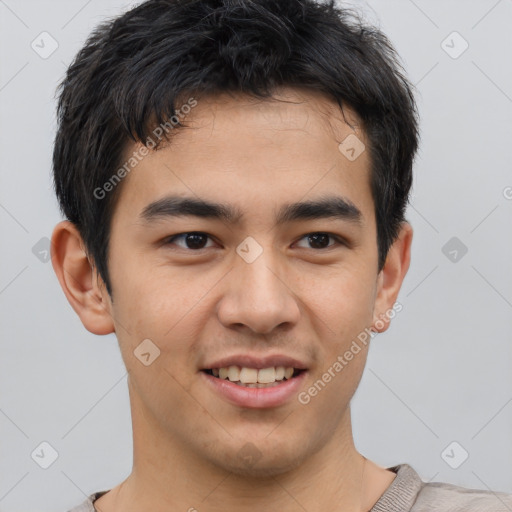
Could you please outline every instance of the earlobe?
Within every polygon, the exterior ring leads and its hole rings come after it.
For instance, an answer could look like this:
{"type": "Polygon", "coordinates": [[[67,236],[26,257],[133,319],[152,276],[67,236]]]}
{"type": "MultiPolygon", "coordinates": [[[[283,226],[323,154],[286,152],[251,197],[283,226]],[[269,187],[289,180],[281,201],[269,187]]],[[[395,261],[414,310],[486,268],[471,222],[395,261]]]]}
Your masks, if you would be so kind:
{"type": "Polygon", "coordinates": [[[51,258],[53,267],[62,288],[70,304],[81,320],[86,329],[95,334],[102,335],[109,334],[115,331],[114,324],[111,314],[111,304],[104,286],[99,286],[96,271],[91,264],[84,249],[84,244],[79,232],[74,224],[68,221],[61,221],[54,229],[51,242],[51,258]]]}
{"type": "Polygon", "coordinates": [[[394,306],[404,279],[410,264],[410,256],[413,233],[412,228],[409,223],[403,221],[399,234],[397,238],[390,248],[388,252],[385,264],[378,276],[377,293],[374,310],[373,329],[378,332],[383,332],[388,329],[391,320],[395,315],[395,311],[394,306]]]}

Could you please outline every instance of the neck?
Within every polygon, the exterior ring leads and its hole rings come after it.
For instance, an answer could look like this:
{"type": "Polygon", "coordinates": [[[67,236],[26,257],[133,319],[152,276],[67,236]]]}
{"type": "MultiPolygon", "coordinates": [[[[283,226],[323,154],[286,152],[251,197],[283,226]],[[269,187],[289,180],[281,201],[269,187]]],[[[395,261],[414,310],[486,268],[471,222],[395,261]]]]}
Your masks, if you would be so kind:
{"type": "Polygon", "coordinates": [[[132,473],[124,482],[95,502],[95,507],[101,512],[152,510],[156,512],[172,510],[207,512],[246,512],[263,509],[270,509],[288,512],[299,510],[345,510],[364,512],[369,510],[392,481],[394,474],[379,467],[359,454],[354,447],[351,428],[350,411],[348,407],[336,432],[322,448],[290,470],[277,475],[267,476],[242,475],[230,472],[205,460],[178,443],[156,425],[138,404],[132,404],[132,415],[134,439],[134,460],[132,473]]]}

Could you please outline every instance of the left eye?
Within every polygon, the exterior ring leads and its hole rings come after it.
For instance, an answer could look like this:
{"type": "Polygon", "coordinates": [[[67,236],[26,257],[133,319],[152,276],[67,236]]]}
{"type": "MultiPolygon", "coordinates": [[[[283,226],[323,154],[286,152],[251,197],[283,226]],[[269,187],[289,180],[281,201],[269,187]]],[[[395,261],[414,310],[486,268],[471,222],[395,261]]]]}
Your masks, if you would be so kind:
{"type": "MultiPolygon", "coordinates": [[[[172,236],[165,241],[165,245],[170,244],[180,239],[184,241],[185,246],[181,245],[182,248],[196,250],[207,248],[205,244],[210,237],[206,234],[201,232],[189,232],[172,236]]],[[[338,237],[329,233],[320,232],[305,234],[300,240],[307,239],[312,246],[306,248],[321,249],[332,247],[336,243],[343,244],[342,240],[338,237]],[[329,244],[329,238],[336,242],[329,244]]]]}
{"type": "Polygon", "coordinates": [[[189,249],[193,249],[197,250],[205,248],[205,240],[211,237],[201,232],[189,232],[176,235],[166,239],[165,243],[166,245],[172,243],[178,239],[184,239],[186,246],[183,248],[189,249]]]}
{"type": "Polygon", "coordinates": [[[304,236],[299,240],[307,239],[308,243],[312,244],[314,249],[324,249],[336,244],[328,244],[329,239],[334,239],[337,244],[343,244],[342,240],[338,237],[329,233],[321,232],[316,232],[314,233],[310,233],[304,236]]]}

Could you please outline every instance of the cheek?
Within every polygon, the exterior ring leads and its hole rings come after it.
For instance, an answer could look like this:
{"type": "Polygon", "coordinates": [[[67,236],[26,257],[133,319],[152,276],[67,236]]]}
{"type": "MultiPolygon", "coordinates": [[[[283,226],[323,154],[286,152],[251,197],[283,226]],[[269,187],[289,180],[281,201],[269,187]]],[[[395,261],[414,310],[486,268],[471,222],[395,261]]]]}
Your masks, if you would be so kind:
{"type": "Polygon", "coordinates": [[[152,416],[167,425],[171,423],[176,410],[183,409],[189,393],[191,369],[196,370],[193,366],[194,344],[199,337],[196,331],[201,322],[193,322],[199,309],[193,307],[194,294],[189,291],[185,293],[176,286],[176,279],[172,280],[155,279],[153,273],[146,274],[139,272],[117,286],[119,300],[115,302],[115,316],[120,326],[116,333],[122,357],[137,395],[152,416]]]}
{"type": "Polygon", "coordinates": [[[327,354],[315,373],[314,377],[302,391],[299,395],[299,401],[308,413],[311,420],[310,425],[314,423],[312,430],[314,436],[326,439],[331,437],[333,433],[343,420],[350,402],[354,395],[361,379],[367,358],[367,347],[361,344],[356,354],[349,350],[352,342],[348,343],[340,344],[337,349],[334,345],[331,353],[327,354]],[[344,355],[350,352],[349,359],[344,355]]]}
{"type": "Polygon", "coordinates": [[[336,342],[346,342],[348,337],[355,336],[372,322],[375,293],[375,283],[367,269],[348,264],[328,270],[324,269],[313,274],[309,274],[307,278],[301,277],[300,284],[301,294],[297,294],[311,311],[313,315],[311,319],[323,327],[336,342]]]}
{"type": "Polygon", "coordinates": [[[135,258],[131,261],[125,261],[117,267],[117,271],[112,280],[115,293],[114,310],[117,318],[135,335],[158,339],[163,339],[170,335],[174,329],[179,328],[182,320],[186,320],[187,315],[193,314],[195,307],[207,291],[209,279],[190,280],[190,272],[174,269],[169,265],[152,262],[144,262],[142,257],[139,261],[135,258]]]}
{"type": "Polygon", "coordinates": [[[203,275],[201,279],[190,279],[191,273],[172,269],[164,265],[159,266],[138,264],[137,262],[124,262],[124,267],[118,267],[118,271],[112,281],[114,290],[113,315],[117,323],[116,332],[125,363],[129,369],[137,369],[141,363],[134,358],[134,351],[144,340],[149,339],[158,349],[158,364],[172,371],[175,376],[186,376],[195,360],[197,343],[200,338],[208,311],[209,305],[207,298],[208,291],[212,289],[220,278],[214,275],[203,275]]]}

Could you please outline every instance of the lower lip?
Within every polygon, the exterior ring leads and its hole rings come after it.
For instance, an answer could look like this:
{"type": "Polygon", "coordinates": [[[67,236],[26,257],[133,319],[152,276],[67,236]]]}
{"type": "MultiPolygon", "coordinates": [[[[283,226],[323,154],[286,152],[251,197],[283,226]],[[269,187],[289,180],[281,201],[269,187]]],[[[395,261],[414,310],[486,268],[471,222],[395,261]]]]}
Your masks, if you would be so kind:
{"type": "Polygon", "coordinates": [[[298,394],[306,376],[307,371],[302,371],[299,375],[276,386],[264,388],[254,388],[246,387],[233,383],[228,380],[218,378],[201,371],[202,376],[211,387],[225,399],[237,406],[251,408],[268,408],[281,406],[298,394]]]}

